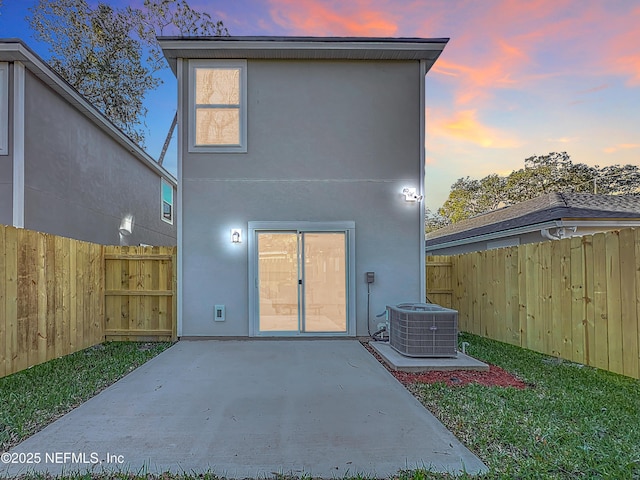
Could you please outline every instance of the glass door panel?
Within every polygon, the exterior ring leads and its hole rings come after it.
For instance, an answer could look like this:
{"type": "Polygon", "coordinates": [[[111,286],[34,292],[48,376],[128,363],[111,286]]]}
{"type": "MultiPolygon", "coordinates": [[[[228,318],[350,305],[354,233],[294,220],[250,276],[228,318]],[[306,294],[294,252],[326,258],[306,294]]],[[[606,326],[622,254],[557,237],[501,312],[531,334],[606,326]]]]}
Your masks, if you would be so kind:
{"type": "Polygon", "coordinates": [[[346,298],[346,234],[342,232],[324,232],[320,233],[302,232],[303,258],[302,278],[303,296],[301,332],[347,332],[346,298]]]}
{"type": "Polygon", "coordinates": [[[294,232],[258,232],[257,237],[258,266],[259,312],[259,330],[275,332],[299,332],[299,277],[298,266],[299,262],[298,247],[298,234],[294,232]]]}

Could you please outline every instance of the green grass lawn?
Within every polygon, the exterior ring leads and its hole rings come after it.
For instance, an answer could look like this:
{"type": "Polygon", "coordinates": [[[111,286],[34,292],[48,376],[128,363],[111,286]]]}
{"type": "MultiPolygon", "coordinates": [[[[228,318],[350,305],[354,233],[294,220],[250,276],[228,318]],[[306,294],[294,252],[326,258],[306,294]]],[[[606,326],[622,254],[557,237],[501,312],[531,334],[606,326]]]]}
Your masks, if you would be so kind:
{"type": "MultiPolygon", "coordinates": [[[[549,357],[505,344],[470,335],[462,335],[460,340],[470,342],[469,354],[513,373],[530,385],[528,389],[485,387],[473,384],[461,387],[446,387],[442,384],[414,385],[411,390],[463,443],[483,460],[491,472],[484,479],[503,478],[551,478],[566,479],[583,478],[640,479],[640,381],[549,357]]],[[[407,473],[407,478],[415,478],[425,472],[407,473]]]]}
{"type": "Polygon", "coordinates": [[[6,451],[45,426],[82,403],[134,369],[167,348],[170,343],[109,342],[92,347],[30,368],[0,379],[0,451],[6,451]]]}
{"type": "MultiPolygon", "coordinates": [[[[488,465],[489,473],[481,477],[462,477],[486,479],[640,479],[640,381],[549,357],[501,343],[466,334],[459,339],[470,343],[468,354],[511,372],[530,385],[525,389],[480,386],[476,384],[448,387],[441,384],[417,384],[410,387],[413,393],[470,449],[488,465]]],[[[32,433],[165,348],[167,344],[141,348],[139,344],[111,343],[50,362],[0,380],[1,432],[2,450],[32,433]]],[[[145,476],[113,474],[107,478],[216,479],[214,474],[145,476]]],[[[419,470],[398,473],[397,480],[445,479],[449,476],[419,470]]],[[[108,477],[85,475],[66,478],[85,479],[108,477]]],[[[275,476],[275,480],[289,480],[287,476],[275,476]]],[[[27,478],[42,479],[51,477],[36,475],[27,478]]]]}

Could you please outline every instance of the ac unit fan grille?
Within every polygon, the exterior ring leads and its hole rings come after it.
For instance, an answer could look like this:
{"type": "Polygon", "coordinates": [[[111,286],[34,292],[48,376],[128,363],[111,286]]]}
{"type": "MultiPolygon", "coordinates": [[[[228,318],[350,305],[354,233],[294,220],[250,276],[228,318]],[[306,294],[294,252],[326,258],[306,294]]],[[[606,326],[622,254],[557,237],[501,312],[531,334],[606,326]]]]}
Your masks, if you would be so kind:
{"type": "Polygon", "coordinates": [[[389,336],[389,345],[403,355],[414,357],[457,357],[457,327],[458,311],[431,304],[401,304],[396,307],[388,307],[390,329],[389,336]]]}

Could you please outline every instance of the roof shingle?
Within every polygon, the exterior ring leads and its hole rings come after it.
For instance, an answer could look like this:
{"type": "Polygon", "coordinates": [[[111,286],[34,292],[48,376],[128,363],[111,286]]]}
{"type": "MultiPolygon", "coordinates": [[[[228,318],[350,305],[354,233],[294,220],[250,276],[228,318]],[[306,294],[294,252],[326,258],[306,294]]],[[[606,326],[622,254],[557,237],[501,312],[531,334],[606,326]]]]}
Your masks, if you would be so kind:
{"type": "Polygon", "coordinates": [[[427,245],[432,246],[462,239],[541,223],[555,220],[570,219],[640,218],[640,196],[630,195],[599,195],[580,193],[550,193],[520,203],[473,217],[434,231],[427,234],[427,245]]]}

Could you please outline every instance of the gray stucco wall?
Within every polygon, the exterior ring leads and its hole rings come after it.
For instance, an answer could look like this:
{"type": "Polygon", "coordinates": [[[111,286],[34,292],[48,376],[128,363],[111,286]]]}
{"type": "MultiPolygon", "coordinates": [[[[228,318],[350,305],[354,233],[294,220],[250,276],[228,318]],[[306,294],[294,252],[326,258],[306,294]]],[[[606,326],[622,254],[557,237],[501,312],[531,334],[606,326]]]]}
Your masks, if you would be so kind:
{"type": "Polygon", "coordinates": [[[13,191],[12,187],[13,183],[13,160],[11,155],[0,155],[0,224],[7,225],[12,225],[13,219],[13,212],[12,208],[13,202],[13,191]]]}
{"type": "Polygon", "coordinates": [[[8,107],[8,142],[9,150],[8,155],[0,155],[0,224],[9,225],[13,225],[13,157],[12,153],[13,149],[12,140],[13,130],[12,126],[13,122],[13,103],[11,94],[13,87],[13,66],[9,63],[8,88],[8,98],[9,102],[8,107]]]}
{"type": "Polygon", "coordinates": [[[12,207],[13,202],[12,199],[13,192],[12,191],[12,174],[13,170],[11,160],[11,158],[6,156],[0,156],[0,224],[7,225],[11,225],[13,220],[12,207]]]}
{"type": "Polygon", "coordinates": [[[25,227],[31,229],[103,244],[127,244],[176,245],[176,226],[161,221],[161,181],[160,176],[134,157],[86,117],[27,70],[25,85],[25,227]],[[134,227],[131,236],[122,237],[119,233],[120,223],[125,215],[134,215],[134,227]]]}
{"type": "MultiPolygon", "coordinates": [[[[356,275],[357,335],[367,335],[367,288],[364,278],[367,271],[377,272],[371,295],[371,325],[376,326],[375,314],[384,310],[386,305],[424,299],[420,287],[420,249],[425,247],[421,240],[420,203],[406,203],[400,192],[404,186],[419,186],[420,164],[420,102],[419,63],[410,62],[248,61],[248,152],[244,154],[189,154],[185,141],[182,166],[183,192],[183,278],[182,282],[183,336],[245,336],[249,333],[247,241],[233,246],[229,240],[229,229],[239,226],[246,234],[249,221],[356,221],[356,275]],[[226,322],[213,322],[214,304],[226,304],[226,322]]],[[[188,105],[187,88],[182,91],[184,105],[188,105]]],[[[183,76],[188,79],[188,65],[185,61],[183,76]]]]}

